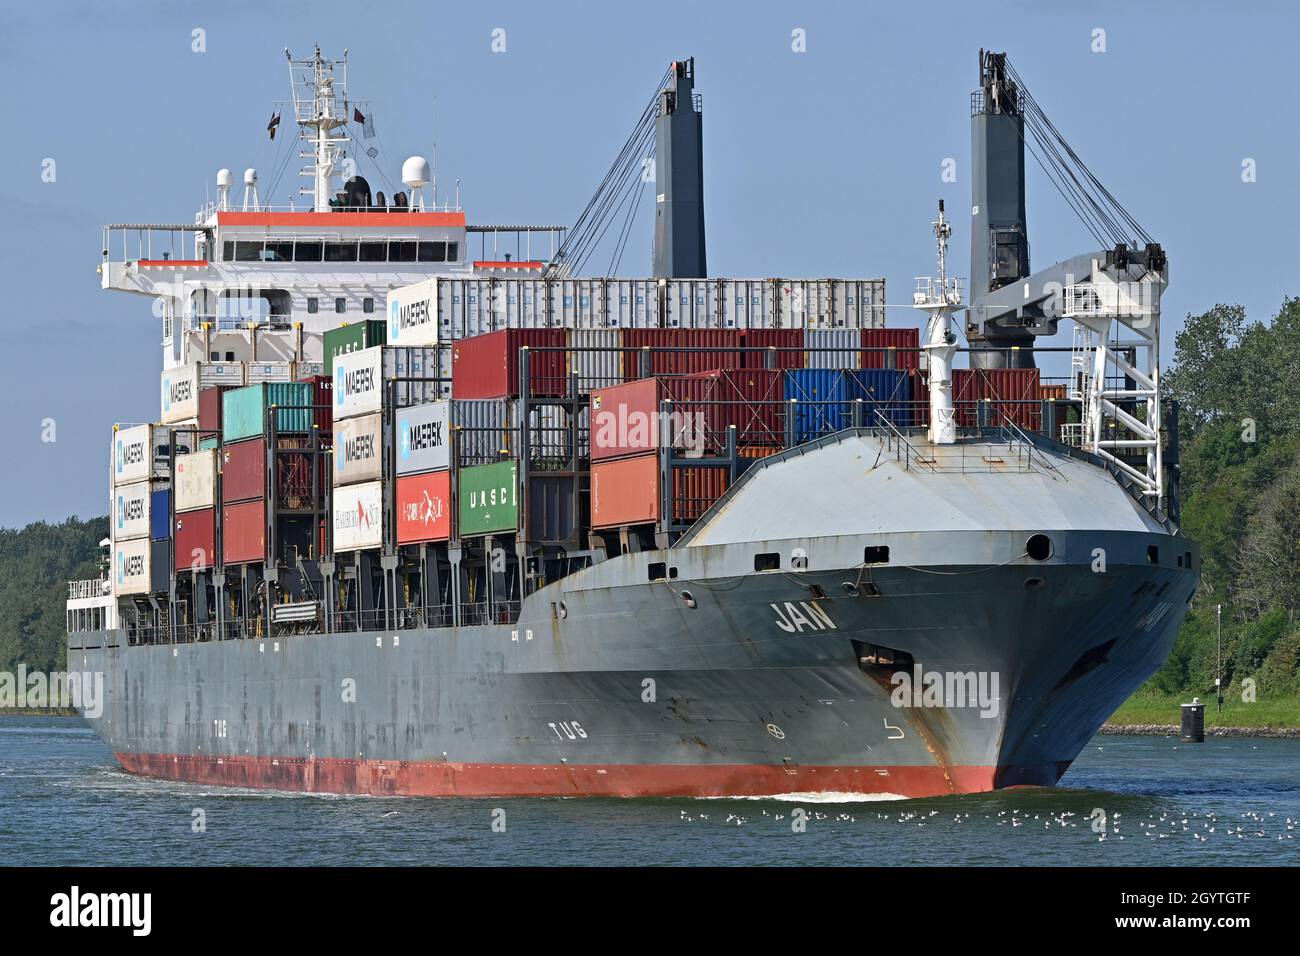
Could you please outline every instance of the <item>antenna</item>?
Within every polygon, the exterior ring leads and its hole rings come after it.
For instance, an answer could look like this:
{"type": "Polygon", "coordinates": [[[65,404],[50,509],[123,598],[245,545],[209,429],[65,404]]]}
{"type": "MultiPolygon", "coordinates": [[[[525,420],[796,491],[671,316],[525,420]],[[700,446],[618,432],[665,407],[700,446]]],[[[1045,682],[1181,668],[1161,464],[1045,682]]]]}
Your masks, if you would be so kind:
{"type": "Polygon", "coordinates": [[[314,211],[327,211],[334,192],[334,180],[341,176],[341,162],[346,156],[346,146],[350,141],[346,131],[348,121],[346,85],[347,49],[342,59],[334,60],[323,58],[317,45],[310,59],[294,60],[286,48],[294,103],[295,119],[299,127],[299,136],[310,148],[299,153],[300,157],[311,162],[300,171],[300,175],[312,179],[312,186],[299,188],[299,195],[312,196],[314,211]]]}

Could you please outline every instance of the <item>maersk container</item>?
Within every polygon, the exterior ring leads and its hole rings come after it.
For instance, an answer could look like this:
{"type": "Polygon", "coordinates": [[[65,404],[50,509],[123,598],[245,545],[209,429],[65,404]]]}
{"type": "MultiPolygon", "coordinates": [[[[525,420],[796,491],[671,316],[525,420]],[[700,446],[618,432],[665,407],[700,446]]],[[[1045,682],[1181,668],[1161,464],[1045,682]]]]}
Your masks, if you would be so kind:
{"type": "Polygon", "coordinates": [[[332,501],[333,549],[335,553],[381,548],[383,542],[383,494],[381,481],[342,486],[334,489],[332,501]]]}
{"type": "Polygon", "coordinates": [[[643,378],[644,352],[649,351],[649,375],[678,375],[701,372],[719,368],[738,368],[743,366],[740,348],[741,340],[739,330],[711,329],[628,329],[623,334],[624,356],[624,379],[629,380],[643,378]]]}
{"type": "Polygon", "coordinates": [[[523,354],[529,356],[530,394],[535,397],[567,395],[568,389],[567,362],[568,333],[562,329],[511,329],[457,341],[452,348],[452,396],[459,399],[486,399],[518,396],[520,387],[520,366],[523,354]]]}
{"type": "Polygon", "coordinates": [[[401,476],[447,469],[450,464],[448,448],[450,403],[444,400],[401,409],[395,416],[396,471],[401,476]]]}
{"type": "Polygon", "coordinates": [[[216,452],[201,450],[193,454],[176,457],[176,472],[173,485],[175,493],[175,511],[179,513],[211,508],[215,505],[216,452]]]}
{"type": "MultiPolygon", "coordinates": [[[[167,591],[166,582],[155,580],[152,558],[155,544],[147,536],[113,543],[112,576],[114,596],[131,596],[167,591]],[[162,587],[154,587],[161,583],[162,587]]],[[[169,568],[163,567],[161,577],[165,577],[169,568]]]]}
{"type": "Polygon", "coordinates": [[[228,391],[222,395],[222,433],[224,443],[230,443],[263,435],[271,407],[276,406],[276,428],[279,433],[310,432],[313,422],[313,388],[307,383],[277,382],[262,383],[228,391]]]}
{"type": "Polygon", "coordinates": [[[212,567],[215,559],[215,508],[208,508],[176,514],[174,526],[174,565],[177,572],[205,570],[212,567]]]}
{"type": "Polygon", "coordinates": [[[195,440],[192,433],[178,430],[172,426],[147,424],[127,427],[115,424],[112,442],[112,481],[115,486],[148,479],[162,479],[170,476],[170,448],[174,442],[177,455],[195,450],[195,440]]]}
{"type": "Polygon", "coordinates": [[[160,422],[169,424],[198,417],[200,412],[199,403],[199,368],[196,364],[164,370],[161,374],[161,385],[160,422]]]}
{"type": "Polygon", "coordinates": [[[150,495],[149,517],[150,527],[150,538],[155,541],[166,541],[171,539],[171,522],[170,518],[171,502],[171,489],[154,489],[150,495]]]}
{"type": "Polygon", "coordinates": [[[434,278],[390,290],[387,296],[388,327],[385,339],[373,344],[384,344],[406,346],[436,346],[439,341],[438,308],[438,278],[434,278]]]}
{"type": "Polygon", "coordinates": [[[854,329],[809,329],[804,333],[805,357],[805,366],[810,369],[856,369],[862,366],[861,331],[854,329]]]}
{"type": "Polygon", "coordinates": [[[336,488],[345,485],[376,480],[382,477],[383,423],[381,414],[377,413],[340,420],[334,423],[333,444],[333,481],[336,488]]]}
{"type": "Polygon", "coordinates": [[[919,330],[915,328],[875,328],[861,330],[861,343],[863,351],[862,368],[887,368],[914,369],[920,367],[919,330]]]}
{"type": "Polygon", "coordinates": [[[570,378],[576,377],[579,394],[586,394],[593,390],[620,383],[624,380],[623,330],[619,329],[578,329],[570,333],[570,357],[569,370],[570,378]]]}
{"type": "Polygon", "coordinates": [[[249,385],[264,383],[280,383],[293,381],[293,362],[270,362],[268,363],[249,363],[246,372],[246,380],[249,385]]]}
{"type": "Polygon", "coordinates": [[[519,519],[517,496],[518,476],[518,463],[512,459],[494,464],[460,469],[458,473],[458,530],[460,538],[517,530],[519,519]]]}
{"type": "Polygon", "coordinates": [[[264,499],[224,505],[222,511],[222,555],[224,565],[265,561],[266,546],[266,509],[264,499]]]}
{"type": "Polygon", "coordinates": [[[147,480],[116,486],[113,490],[113,541],[119,541],[149,537],[151,529],[151,515],[153,483],[147,480]]]}
{"type": "Polygon", "coordinates": [[[333,375],[335,358],[386,343],[387,324],[381,319],[376,319],[347,324],[325,332],[323,337],[324,359],[324,374],[333,375]]]}

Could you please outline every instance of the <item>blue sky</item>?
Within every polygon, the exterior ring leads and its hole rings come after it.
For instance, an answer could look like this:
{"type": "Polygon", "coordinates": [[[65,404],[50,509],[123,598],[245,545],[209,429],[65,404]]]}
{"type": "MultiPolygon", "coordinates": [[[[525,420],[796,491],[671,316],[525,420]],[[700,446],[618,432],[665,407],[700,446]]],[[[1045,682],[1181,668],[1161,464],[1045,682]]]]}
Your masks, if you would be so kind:
{"type": "MultiPolygon", "coordinates": [[[[1294,112],[1296,14],[1283,4],[1217,5],[1189,2],[1050,4],[1004,2],[996,8],[965,3],[483,3],[71,2],[16,5],[0,8],[0,73],[6,93],[6,146],[0,153],[0,269],[5,373],[1,387],[11,454],[0,470],[0,526],[106,512],[107,434],[114,420],[143,420],[156,414],[160,328],[144,298],[100,291],[96,271],[104,222],[187,222],[210,191],[216,169],[256,166],[269,177],[274,150],[264,131],[274,103],[288,98],[284,46],[301,56],[318,42],[327,54],[350,48],[350,94],[371,101],[384,171],[395,181],[404,156],[429,152],[436,135],[444,198],[457,178],[470,223],[571,222],[589,198],[670,60],[693,54],[705,111],[705,189],[710,273],[717,276],[886,276],[891,302],[908,302],[912,279],[934,265],[929,222],[938,197],[956,214],[953,257],[964,275],[968,258],[969,95],[976,83],[976,49],[1006,50],[1038,100],[1083,158],[1170,255],[1172,284],[1164,299],[1167,345],[1184,314],[1239,301],[1253,318],[1269,317],[1296,288],[1294,242],[1300,133],[1294,112]],[[957,182],[942,182],[942,163],[956,158],[957,182]],[[41,182],[42,162],[56,160],[56,182],[41,182]],[[206,53],[191,52],[194,29],[205,30],[206,53]],[[806,31],[806,53],[791,51],[794,29],[806,31]],[[492,30],[505,30],[506,52],[492,52],[492,30]],[[1255,160],[1256,182],[1241,181],[1245,159],[1255,160]],[[44,420],[56,422],[56,442],[42,442],[44,420]],[[1105,53],[1092,52],[1096,29],[1105,30],[1105,53]]],[[[1030,238],[1035,268],[1091,248],[1094,243],[1035,166],[1029,180],[1030,238]]],[[[642,210],[620,274],[649,272],[649,205],[642,210]]],[[[266,200],[284,204],[297,179],[288,175],[266,200]]],[[[907,309],[891,321],[916,324],[907,309]]]]}

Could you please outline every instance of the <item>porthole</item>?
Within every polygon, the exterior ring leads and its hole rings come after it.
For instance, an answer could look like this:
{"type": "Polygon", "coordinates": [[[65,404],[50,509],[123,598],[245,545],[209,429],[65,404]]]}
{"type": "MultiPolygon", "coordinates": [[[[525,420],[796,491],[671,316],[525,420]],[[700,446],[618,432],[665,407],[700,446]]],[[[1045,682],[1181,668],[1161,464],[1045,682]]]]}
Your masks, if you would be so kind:
{"type": "Polygon", "coordinates": [[[1026,542],[1026,552],[1030,558],[1036,561],[1046,561],[1052,554],[1052,541],[1044,534],[1034,534],[1026,542]]]}

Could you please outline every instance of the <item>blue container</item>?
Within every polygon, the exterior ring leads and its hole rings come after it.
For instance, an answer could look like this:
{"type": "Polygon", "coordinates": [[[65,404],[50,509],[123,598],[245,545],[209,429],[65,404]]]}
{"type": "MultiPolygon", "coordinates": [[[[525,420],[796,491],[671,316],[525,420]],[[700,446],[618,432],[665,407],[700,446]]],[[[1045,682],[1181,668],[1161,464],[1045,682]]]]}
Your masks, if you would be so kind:
{"type": "Polygon", "coordinates": [[[171,539],[171,524],[170,511],[171,493],[170,489],[151,491],[150,512],[151,541],[166,541],[171,539]]]}
{"type": "Polygon", "coordinates": [[[893,424],[904,427],[910,420],[911,378],[906,369],[808,369],[788,370],[785,374],[785,399],[794,399],[795,443],[801,444],[852,426],[854,422],[854,404],[859,400],[863,401],[862,424],[870,428],[882,424],[875,413],[879,411],[893,424]]]}

